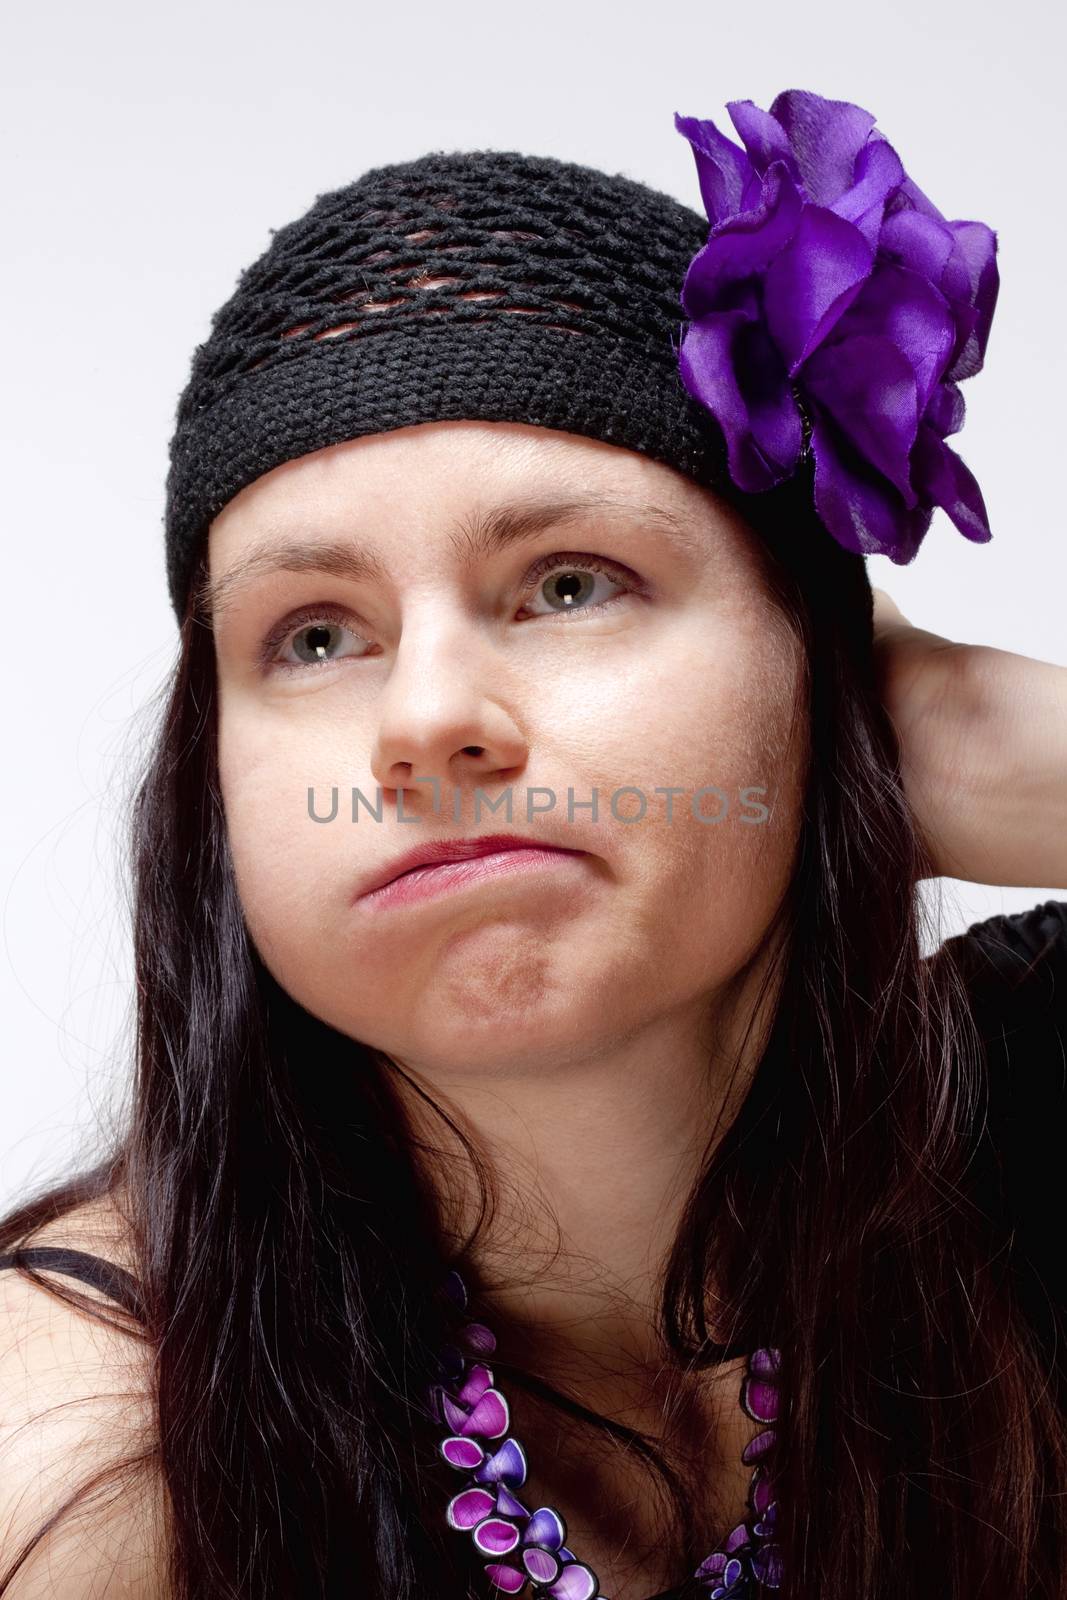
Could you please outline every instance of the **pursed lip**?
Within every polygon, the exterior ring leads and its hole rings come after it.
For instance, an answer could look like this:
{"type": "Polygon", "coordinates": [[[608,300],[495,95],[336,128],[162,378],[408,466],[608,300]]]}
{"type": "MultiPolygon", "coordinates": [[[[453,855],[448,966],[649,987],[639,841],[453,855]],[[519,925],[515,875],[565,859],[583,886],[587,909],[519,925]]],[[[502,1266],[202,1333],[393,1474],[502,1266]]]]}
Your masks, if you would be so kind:
{"type": "Polygon", "coordinates": [[[499,833],[490,835],[431,841],[413,848],[396,857],[361,882],[354,898],[360,899],[415,868],[464,861],[508,850],[523,849],[553,850],[567,854],[585,854],[581,850],[559,845],[541,837],[499,833]]]}

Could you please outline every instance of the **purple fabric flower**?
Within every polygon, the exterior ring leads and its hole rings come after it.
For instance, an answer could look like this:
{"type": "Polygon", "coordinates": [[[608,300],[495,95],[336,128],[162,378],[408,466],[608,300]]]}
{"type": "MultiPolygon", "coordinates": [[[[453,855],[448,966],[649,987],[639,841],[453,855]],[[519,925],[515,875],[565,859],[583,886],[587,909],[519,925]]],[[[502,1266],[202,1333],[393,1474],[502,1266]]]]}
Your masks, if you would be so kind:
{"type": "Polygon", "coordinates": [[[957,383],[981,370],[999,287],[995,232],[977,220],[948,222],[905,173],[900,158],[862,107],[788,89],[765,112],[748,100],[727,103],[742,149],[709,122],[675,114],[675,125],[692,146],[711,232],[686,273],[680,302],[688,320],[679,349],[679,369],[686,390],[717,418],[726,440],[730,477],[743,492],[760,492],[793,475],[803,455],[813,455],[815,510],[832,536],[852,552],[886,554],[898,565],[912,561],[939,505],[967,538],[980,543],[991,539],[983,497],[970,470],[944,440],[962,427],[966,408],[957,383]]]}

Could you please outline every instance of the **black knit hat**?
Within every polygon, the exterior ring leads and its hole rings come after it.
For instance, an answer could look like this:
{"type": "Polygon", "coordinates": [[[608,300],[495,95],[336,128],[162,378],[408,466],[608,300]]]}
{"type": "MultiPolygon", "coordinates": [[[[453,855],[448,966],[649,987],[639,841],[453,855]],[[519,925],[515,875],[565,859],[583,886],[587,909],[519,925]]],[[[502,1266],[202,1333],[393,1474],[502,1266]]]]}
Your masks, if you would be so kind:
{"type": "Polygon", "coordinates": [[[319,196],[304,216],[275,231],[267,251],[240,275],[234,295],[215,313],[177,408],[166,489],[165,531],[168,590],[180,624],[187,606],[192,575],[212,518],[246,485],[286,461],[359,436],[431,421],[473,419],[523,422],[607,441],[669,464],[733,502],[756,527],[791,521],[793,539],[806,539],[813,569],[836,586],[862,641],[869,636],[872,598],[863,558],[840,547],[815,518],[808,460],[788,482],[763,495],[742,495],[728,477],[724,439],[716,421],[683,387],[677,365],[683,325],[679,296],[688,264],[708,238],[707,217],[625,175],[516,152],[441,152],[369,170],[352,184],[319,196]]]}

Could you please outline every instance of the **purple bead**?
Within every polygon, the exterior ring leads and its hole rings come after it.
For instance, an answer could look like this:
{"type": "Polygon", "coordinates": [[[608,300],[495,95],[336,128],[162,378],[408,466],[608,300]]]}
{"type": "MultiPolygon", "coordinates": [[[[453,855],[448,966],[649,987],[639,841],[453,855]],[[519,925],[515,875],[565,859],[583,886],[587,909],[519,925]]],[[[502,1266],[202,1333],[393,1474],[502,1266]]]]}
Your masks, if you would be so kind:
{"type": "MultiPolygon", "coordinates": [[[[492,1369],[480,1358],[496,1349],[495,1337],[484,1323],[467,1322],[460,1337],[471,1356],[452,1363],[453,1383],[433,1386],[431,1394],[435,1417],[453,1430],[438,1446],[445,1461],[467,1474],[467,1484],[447,1503],[446,1520],[453,1529],[470,1533],[477,1552],[486,1558],[485,1571],[490,1587],[501,1593],[520,1594],[529,1582],[535,1600],[603,1600],[596,1574],[566,1546],[566,1521],[554,1507],[541,1506],[531,1511],[513,1492],[527,1480],[528,1462],[520,1441],[506,1434],[510,1416],[506,1398],[494,1386],[492,1369]]],[[[781,1559],[773,1540],[776,1508],[773,1480],[766,1466],[776,1432],[769,1426],[750,1439],[741,1459],[755,1463],[749,1493],[751,1516],[731,1529],[722,1546],[705,1560],[695,1574],[713,1600],[753,1600],[752,1584],[780,1587],[781,1559]]],[[[750,1354],[741,1388],[741,1407],[753,1420],[769,1422],[777,1418],[780,1352],[767,1346],[750,1354]]],[[[445,1290],[461,1309],[468,1305],[466,1285],[453,1269],[445,1290]]]]}

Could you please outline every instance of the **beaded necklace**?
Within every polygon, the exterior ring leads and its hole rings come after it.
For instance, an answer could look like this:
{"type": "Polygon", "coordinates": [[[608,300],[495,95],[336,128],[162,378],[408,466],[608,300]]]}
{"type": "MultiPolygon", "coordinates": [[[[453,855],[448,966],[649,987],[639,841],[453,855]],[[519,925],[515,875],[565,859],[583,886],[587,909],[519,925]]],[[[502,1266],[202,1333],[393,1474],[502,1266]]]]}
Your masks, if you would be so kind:
{"type": "MultiPolygon", "coordinates": [[[[466,1474],[466,1481],[447,1506],[446,1519],[451,1528],[469,1533],[484,1564],[490,1587],[496,1592],[519,1594],[531,1583],[531,1600],[604,1600],[596,1574],[567,1548],[564,1516],[550,1506],[529,1509],[514,1492],[526,1481],[529,1463],[520,1441],[508,1435],[510,1415],[507,1399],[494,1385],[492,1369],[483,1360],[496,1349],[495,1336],[484,1323],[467,1319],[458,1337],[463,1349],[447,1344],[437,1362],[441,1379],[426,1390],[432,1418],[451,1430],[438,1447],[448,1465],[466,1474]]],[[[747,1443],[741,1461],[753,1464],[747,1514],[692,1576],[705,1600],[758,1600],[759,1586],[773,1589],[781,1586],[781,1559],[774,1537],[777,1504],[767,1458],[775,1440],[775,1428],[769,1425],[747,1443]]],[[[761,1347],[748,1356],[740,1394],[741,1409],[754,1421],[773,1424],[778,1415],[779,1350],[761,1347]]],[[[442,1289],[464,1313],[470,1296],[461,1276],[453,1269],[447,1273],[442,1289]]]]}

